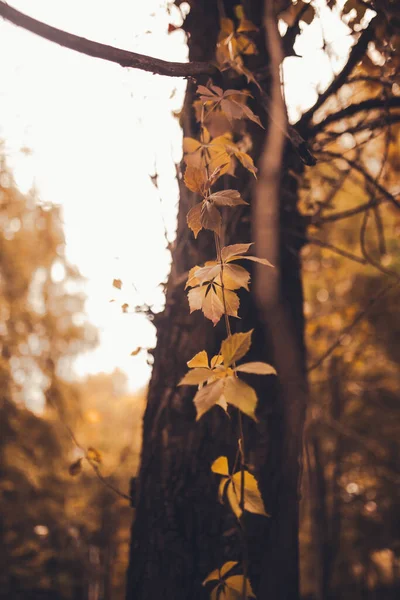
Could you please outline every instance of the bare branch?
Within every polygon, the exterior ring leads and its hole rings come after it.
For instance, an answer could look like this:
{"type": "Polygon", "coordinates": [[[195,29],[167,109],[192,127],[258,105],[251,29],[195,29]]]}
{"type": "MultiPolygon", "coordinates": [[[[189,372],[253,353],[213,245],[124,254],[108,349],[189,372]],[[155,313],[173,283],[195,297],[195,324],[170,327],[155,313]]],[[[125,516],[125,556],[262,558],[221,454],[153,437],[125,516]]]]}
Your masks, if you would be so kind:
{"type": "Polygon", "coordinates": [[[315,113],[324,103],[328,98],[337,92],[346,81],[347,78],[358,63],[360,61],[373,37],[374,33],[376,18],[373,18],[370,22],[366,29],[365,28],[352,48],[347,62],[343,69],[335,78],[325,91],[319,97],[315,104],[310,109],[305,112],[297,123],[297,127],[300,132],[304,132],[309,122],[315,113]]]}
{"type": "MultiPolygon", "coordinates": [[[[335,159],[342,159],[350,166],[354,169],[361,173],[368,183],[370,184],[388,200],[398,208],[400,208],[400,202],[383,186],[373,178],[363,166],[341,154],[329,151],[323,151],[322,154],[328,157],[335,159]]],[[[325,220],[335,220],[335,219],[326,217],[325,220]]],[[[322,161],[324,159],[319,159],[322,161]]]]}
{"type": "MultiPolygon", "coordinates": [[[[335,113],[330,114],[324,119],[318,123],[309,130],[309,137],[314,136],[323,130],[327,126],[330,124],[352,116],[362,111],[377,110],[385,110],[391,108],[400,108],[400,97],[383,98],[372,98],[356,104],[351,104],[345,108],[340,110],[335,113]]],[[[391,117],[390,113],[385,116],[385,123],[390,122],[391,117]]],[[[396,114],[396,117],[400,116],[396,114]]]]}
{"type": "Polygon", "coordinates": [[[0,16],[14,24],[54,43],[86,55],[119,64],[123,67],[135,68],[161,75],[176,77],[186,77],[212,73],[216,70],[211,64],[203,62],[192,62],[186,63],[170,62],[99,43],[64,31],[46,24],[28,16],[9,6],[4,2],[0,2],[0,16]]]}

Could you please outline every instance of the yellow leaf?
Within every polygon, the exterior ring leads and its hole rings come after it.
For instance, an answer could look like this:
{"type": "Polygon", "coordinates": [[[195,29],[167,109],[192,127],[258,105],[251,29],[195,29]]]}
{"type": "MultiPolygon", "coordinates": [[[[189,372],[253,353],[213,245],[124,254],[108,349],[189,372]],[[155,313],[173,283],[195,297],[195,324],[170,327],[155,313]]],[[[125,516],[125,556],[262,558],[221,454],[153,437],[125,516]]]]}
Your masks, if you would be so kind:
{"type": "Polygon", "coordinates": [[[194,166],[187,166],[184,177],[184,181],[186,186],[192,191],[199,194],[203,195],[205,188],[206,188],[207,178],[205,169],[193,167],[194,166]]]}
{"type": "Polygon", "coordinates": [[[225,366],[230,366],[234,362],[238,361],[247,353],[250,348],[253,329],[248,332],[242,333],[237,333],[230,336],[222,342],[221,347],[221,352],[223,356],[225,366]]]}
{"type": "Polygon", "coordinates": [[[185,375],[181,380],[178,385],[180,386],[185,385],[198,385],[208,380],[211,376],[211,372],[209,368],[194,368],[185,375]]]}
{"type": "Polygon", "coordinates": [[[220,354],[213,356],[210,362],[211,369],[212,368],[213,368],[217,366],[217,365],[221,365],[223,362],[223,358],[221,354],[220,354]]]}
{"type": "Polygon", "coordinates": [[[193,232],[196,239],[198,234],[202,228],[201,217],[202,203],[198,203],[190,209],[187,215],[187,222],[188,226],[193,232]]]}
{"type": "Polygon", "coordinates": [[[95,448],[91,447],[89,447],[87,451],[86,458],[90,461],[97,462],[95,463],[101,464],[102,462],[102,457],[100,451],[95,448]]]}
{"type": "Polygon", "coordinates": [[[253,256],[239,256],[241,255],[237,256],[233,259],[231,260],[238,260],[243,259],[248,260],[262,264],[266,266],[274,267],[267,259],[255,257],[253,256]]]}
{"type": "Polygon", "coordinates": [[[207,281],[211,281],[220,273],[221,269],[221,265],[215,261],[211,261],[211,264],[200,268],[195,272],[195,276],[201,285],[202,284],[207,281]]]}
{"type": "Polygon", "coordinates": [[[236,566],[238,565],[238,562],[236,561],[229,561],[225,563],[224,564],[220,569],[220,577],[222,578],[230,571],[236,566]]]}
{"type": "Polygon", "coordinates": [[[195,405],[197,412],[197,421],[210,409],[214,406],[221,396],[223,391],[223,383],[222,379],[217,381],[209,384],[200,389],[196,394],[193,401],[195,405]]]}
{"type": "MultiPolygon", "coordinates": [[[[265,510],[263,501],[259,491],[257,482],[254,476],[246,470],[244,473],[244,508],[249,512],[266,516],[268,516],[265,510]]],[[[241,482],[241,473],[239,471],[233,475],[232,480],[238,493],[239,493],[241,482]]]]}
{"type": "Polygon", "coordinates": [[[207,290],[207,286],[198,287],[191,289],[188,293],[188,297],[190,312],[191,313],[196,310],[201,310],[203,305],[207,290]]]}
{"type": "Polygon", "coordinates": [[[218,323],[221,317],[224,313],[224,306],[221,300],[218,296],[215,291],[214,286],[210,286],[208,293],[206,294],[202,304],[202,310],[204,315],[213,322],[214,326],[218,323]]]}
{"type": "Polygon", "coordinates": [[[255,411],[257,404],[257,396],[254,389],[250,386],[236,377],[230,377],[225,379],[224,393],[224,397],[228,403],[238,408],[242,412],[254,420],[256,420],[255,411]]]}
{"type": "Polygon", "coordinates": [[[137,356],[140,352],[143,349],[139,346],[134,350],[132,351],[130,355],[133,356],[137,356]]]}
{"type": "Polygon", "coordinates": [[[187,366],[191,368],[199,367],[208,368],[208,356],[206,351],[202,350],[194,356],[191,360],[187,362],[187,366]]]}
{"type": "Polygon", "coordinates": [[[217,474],[225,476],[229,476],[229,472],[228,461],[226,456],[220,456],[220,457],[216,459],[213,463],[211,467],[212,472],[216,473],[217,474]]]}
{"type": "Polygon", "coordinates": [[[236,368],[236,371],[255,374],[264,375],[272,375],[270,374],[277,375],[276,370],[270,365],[266,363],[262,362],[252,362],[246,363],[241,365],[236,368]]]}
{"type": "Polygon", "coordinates": [[[251,157],[247,154],[243,152],[239,151],[238,150],[235,154],[235,155],[244,167],[248,170],[256,177],[257,170],[251,157]]]}
{"type": "MultiPolygon", "coordinates": [[[[238,600],[242,598],[243,582],[244,578],[243,575],[233,575],[225,580],[228,589],[234,590],[235,594],[232,597],[232,599],[238,600]]],[[[251,587],[250,581],[246,578],[246,597],[249,598],[256,598],[256,597],[251,587]]]]}
{"type": "Polygon", "coordinates": [[[188,286],[189,287],[193,287],[200,284],[199,283],[199,282],[195,276],[196,271],[200,269],[202,267],[196,266],[195,266],[190,269],[185,287],[186,290],[188,286]]]}
{"type": "Polygon", "coordinates": [[[204,585],[208,582],[215,580],[219,580],[220,578],[219,573],[219,569],[216,569],[209,574],[203,582],[203,586],[204,585]]]}
{"type": "Polygon", "coordinates": [[[232,257],[246,253],[250,247],[253,243],[247,244],[236,244],[227,246],[222,248],[221,254],[223,262],[228,262],[232,257]]]}
{"type": "MultiPolygon", "coordinates": [[[[245,288],[248,292],[249,288],[250,275],[248,271],[239,265],[225,264],[223,270],[223,277],[224,287],[230,290],[238,289],[241,287],[245,288]]],[[[216,281],[219,282],[220,278],[216,281]]]]}
{"type": "Polygon", "coordinates": [[[239,487],[237,491],[236,491],[232,482],[231,480],[227,488],[227,497],[230,504],[232,510],[238,519],[241,517],[242,513],[239,502],[239,487]]]}
{"type": "Polygon", "coordinates": [[[238,317],[238,311],[240,303],[239,299],[236,293],[228,289],[224,289],[224,292],[221,287],[216,287],[216,293],[220,300],[222,304],[225,313],[230,316],[234,317],[238,317]]]}

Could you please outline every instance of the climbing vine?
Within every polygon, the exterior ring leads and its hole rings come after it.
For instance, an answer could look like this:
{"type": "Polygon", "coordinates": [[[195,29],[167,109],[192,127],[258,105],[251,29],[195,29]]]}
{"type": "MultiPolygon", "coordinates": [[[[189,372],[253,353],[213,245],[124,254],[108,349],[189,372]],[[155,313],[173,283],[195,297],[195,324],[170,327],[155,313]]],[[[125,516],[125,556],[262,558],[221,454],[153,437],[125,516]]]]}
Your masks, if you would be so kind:
{"type": "MultiPolygon", "coordinates": [[[[211,470],[220,477],[219,500],[227,504],[236,516],[240,528],[244,534],[243,512],[247,511],[261,515],[267,515],[255,477],[249,471],[246,464],[242,414],[256,421],[257,395],[255,389],[240,378],[241,373],[257,375],[276,375],[276,370],[265,362],[239,363],[250,350],[253,330],[232,334],[229,319],[238,317],[240,303],[237,291],[242,288],[249,292],[250,273],[235,261],[249,260],[272,268],[269,260],[247,254],[253,243],[240,243],[224,246],[221,207],[233,208],[248,204],[236,189],[214,190],[215,183],[225,174],[233,174],[238,162],[256,177],[257,170],[251,157],[247,152],[250,145],[248,136],[243,134],[239,141],[234,141],[233,128],[236,121],[250,120],[263,128],[260,118],[246,104],[251,95],[247,90],[229,89],[225,91],[210,80],[206,85],[198,85],[194,107],[199,123],[199,139],[185,137],[183,143],[185,168],[184,179],[185,186],[200,198],[187,214],[187,223],[196,238],[203,229],[213,233],[216,259],[191,267],[186,284],[190,312],[199,310],[215,325],[224,317],[227,337],[222,341],[219,353],[210,358],[205,350],[201,350],[187,362],[189,370],[178,385],[194,385],[197,389],[193,400],[198,420],[215,405],[219,405],[224,411],[237,410],[239,428],[237,458],[230,472],[227,456],[221,456],[214,461],[211,470]],[[211,133],[221,128],[221,121],[224,131],[215,136],[211,133]]],[[[222,15],[215,58],[221,71],[231,68],[251,81],[256,81],[244,64],[243,55],[257,53],[257,48],[250,35],[258,29],[245,17],[242,7],[238,6],[235,11],[238,23],[236,28],[234,21],[222,15]]],[[[236,574],[238,562],[229,561],[208,575],[203,584],[214,583],[211,593],[211,600],[255,598],[247,574],[247,551],[243,535],[241,574],[236,574]]]]}

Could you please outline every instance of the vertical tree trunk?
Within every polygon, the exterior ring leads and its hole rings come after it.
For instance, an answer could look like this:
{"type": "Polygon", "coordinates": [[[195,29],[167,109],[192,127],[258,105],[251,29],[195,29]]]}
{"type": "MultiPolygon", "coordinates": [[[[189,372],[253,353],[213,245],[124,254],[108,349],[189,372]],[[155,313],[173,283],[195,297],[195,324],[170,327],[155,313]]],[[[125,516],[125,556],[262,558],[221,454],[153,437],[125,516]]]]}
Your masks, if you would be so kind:
{"type": "MultiPolygon", "coordinates": [[[[202,349],[215,354],[226,335],[221,322],[215,328],[198,313],[190,315],[184,287],[189,268],[214,257],[213,241],[210,232],[201,232],[197,241],[187,227],[186,214],[194,203],[193,194],[181,185],[177,235],[172,257],[172,269],[167,286],[165,311],[155,319],[158,338],[144,421],[141,465],[138,479],[127,586],[127,600],[196,600],[210,596],[201,584],[208,573],[228,560],[241,560],[241,546],[235,528],[235,518],[217,500],[217,480],[210,470],[211,462],[222,453],[233,458],[237,442],[237,424],[233,417],[230,421],[217,406],[196,423],[192,389],[175,387],[187,369],[185,362],[202,349]]],[[[258,599],[293,600],[298,599],[298,485],[304,412],[304,381],[294,377],[285,382],[260,377],[257,386],[259,398],[259,423],[245,422],[246,460],[256,474],[269,518],[246,514],[246,532],[249,550],[249,574],[258,599]]],[[[301,164],[289,147],[285,155],[282,190],[279,196],[279,222],[273,233],[277,238],[280,251],[279,290],[279,314],[289,326],[286,337],[280,339],[279,323],[275,328],[273,313],[264,321],[252,293],[241,296],[240,321],[233,322],[234,331],[246,331],[255,327],[249,360],[266,360],[281,364],[294,350],[304,364],[302,300],[299,255],[302,224],[297,211],[297,178],[287,173],[301,172],[301,164]]],[[[219,26],[217,3],[210,0],[195,0],[186,22],[191,60],[212,60],[219,26]]],[[[249,208],[235,210],[224,216],[226,224],[225,244],[251,241],[249,208]]],[[[195,88],[200,81],[188,84],[182,120],[185,135],[196,137],[197,128],[192,109],[195,88]]],[[[237,186],[250,205],[254,187],[251,176],[238,172],[237,186]]],[[[252,152],[257,162],[264,142],[264,131],[254,128],[252,152]]],[[[250,18],[259,26],[263,21],[263,2],[253,2],[250,18]]],[[[243,89],[247,85],[243,78],[225,81],[219,83],[224,87],[243,89]]],[[[254,60],[255,69],[268,65],[268,57],[265,49],[254,60]]],[[[225,1],[225,9],[230,17],[236,2],[225,1]]],[[[262,105],[253,106],[256,113],[265,118],[262,105]]],[[[268,76],[262,84],[268,94],[268,76]]]]}

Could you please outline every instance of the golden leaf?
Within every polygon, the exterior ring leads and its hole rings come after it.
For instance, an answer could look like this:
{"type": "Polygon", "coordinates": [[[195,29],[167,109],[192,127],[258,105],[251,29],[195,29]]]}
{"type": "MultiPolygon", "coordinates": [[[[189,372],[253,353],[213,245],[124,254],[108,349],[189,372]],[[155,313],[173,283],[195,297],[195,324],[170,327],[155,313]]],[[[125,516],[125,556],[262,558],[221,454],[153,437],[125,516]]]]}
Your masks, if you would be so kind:
{"type": "Polygon", "coordinates": [[[185,385],[199,385],[206,381],[210,378],[211,372],[209,368],[194,368],[187,373],[181,380],[178,385],[180,386],[185,385]]]}
{"type": "Polygon", "coordinates": [[[211,467],[212,472],[216,473],[216,474],[229,476],[229,472],[228,461],[226,456],[220,456],[220,457],[216,459],[213,463],[211,467]]]}
{"type": "Polygon", "coordinates": [[[250,348],[253,329],[249,331],[244,333],[237,333],[230,336],[222,342],[221,347],[221,352],[223,356],[224,360],[224,365],[227,367],[233,363],[239,360],[247,353],[250,348]]]}
{"type": "Polygon", "coordinates": [[[102,456],[100,452],[100,451],[93,447],[89,447],[86,454],[86,458],[90,461],[97,462],[95,463],[101,464],[102,462],[102,456]]]}
{"type": "Polygon", "coordinates": [[[209,384],[200,389],[196,394],[193,401],[195,405],[197,412],[197,420],[199,420],[208,410],[214,406],[221,396],[223,391],[223,387],[224,383],[222,379],[217,381],[209,384]]]}
{"type": "Polygon", "coordinates": [[[264,375],[277,375],[276,370],[270,365],[266,363],[262,362],[252,362],[246,363],[241,365],[236,368],[236,371],[255,374],[264,375]]]}
{"type": "Polygon", "coordinates": [[[194,356],[191,360],[187,362],[187,366],[191,368],[200,367],[204,368],[208,368],[208,356],[206,351],[202,350],[194,356]]]}
{"type": "Polygon", "coordinates": [[[202,228],[201,219],[202,202],[200,202],[194,206],[190,209],[187,215],[187,221],[188,227],[193,231],[195,239],[202,228]]]}
{"type": "Polygon", "coordinates": [[[224,397],[228,403],[238,408],[242,412],[256,421],[255,411],[257,404],[257,396],[254,389],[250,386],[236,377],[230,377],[225,379],[224,392],[224,397]]]}

